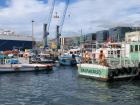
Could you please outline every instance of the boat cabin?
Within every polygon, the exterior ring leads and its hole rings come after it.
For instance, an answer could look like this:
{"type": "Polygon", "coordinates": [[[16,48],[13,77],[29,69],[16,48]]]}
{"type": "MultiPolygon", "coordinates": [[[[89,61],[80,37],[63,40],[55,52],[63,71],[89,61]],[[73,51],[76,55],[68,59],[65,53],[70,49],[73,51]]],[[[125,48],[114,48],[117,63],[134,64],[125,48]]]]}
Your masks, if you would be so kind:
{"type": "Polygon", "coordinates": [[[106,45],[102,45],[99,49],[99,46],[98,48],[94,48],[92,51],[93,57],[94,59],[98,59],[101,49],[102,50],[106,58],[119,58],[119,57],[124,55],[122,54],[124,51],[124,47],[123,49],[120,43],[110,43],[106,45]]]}
{"type": "Polygon", "coordinates": [[[130,42],[132,43],[127,43],[125,47],[126,47],[126,57],[130,58],[132,61],[140,61],[140,43],[138,42],[130,42]]]}

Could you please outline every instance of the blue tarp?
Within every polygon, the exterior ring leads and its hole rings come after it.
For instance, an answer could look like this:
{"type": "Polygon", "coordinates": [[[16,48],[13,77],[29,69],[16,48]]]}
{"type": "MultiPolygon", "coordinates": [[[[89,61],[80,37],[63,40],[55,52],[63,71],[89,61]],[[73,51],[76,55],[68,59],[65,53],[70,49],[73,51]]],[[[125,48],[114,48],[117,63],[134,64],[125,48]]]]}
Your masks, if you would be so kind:
{"type": "Polygon", "coordinates": [[[19,64],[19,61],[16,59],[10,59],[8,62],[8,64],[19,64]]]}

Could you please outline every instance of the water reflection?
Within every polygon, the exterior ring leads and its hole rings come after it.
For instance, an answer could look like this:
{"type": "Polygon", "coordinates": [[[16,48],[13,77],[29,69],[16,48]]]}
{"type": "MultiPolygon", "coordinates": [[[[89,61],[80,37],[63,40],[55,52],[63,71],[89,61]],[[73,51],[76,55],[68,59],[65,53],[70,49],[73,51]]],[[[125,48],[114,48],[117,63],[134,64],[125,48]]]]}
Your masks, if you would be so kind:
{"type": "Polygon", "coordinates": [[[3,104],[10,105],[119,105],[117,104],[122,105],[122,104],[127,105],[139,105],[140,101],[140,91],[139,86],[140,88],[140,83],[137,79],[137,81],[120,81],[110,83],[97,81],[92,79],[80,78],[78,76],[77,72],[77,68],[73,67],[74,68],[59,66],[61,67],[54,67],[54,69],[52,72],[42,73],[28,73],[12,74],[8,74],[0,75],[0,105],[5,105],[3,104]]]}
{"type": "Polygon", "coordinates": [[[140,97],[140,91],[139,86],[140,88],[140,82],[136,80],[137,81],[118,81],[109,83],[105,82],[101,82],[90,79],[86,79],[80,78],[79,81],[79,88],[81,92],[82,90],[82,93],[80,93],[78,92],[77,96],[83,99],[85,99],[85,96],[87,100],[95,102],[93,101],[95,101],[103,103],[120,104],[126,104],[126,103],[131,105],[133,104],[135,105],[139,103],[139,100],[138,100],[140,97]]]}

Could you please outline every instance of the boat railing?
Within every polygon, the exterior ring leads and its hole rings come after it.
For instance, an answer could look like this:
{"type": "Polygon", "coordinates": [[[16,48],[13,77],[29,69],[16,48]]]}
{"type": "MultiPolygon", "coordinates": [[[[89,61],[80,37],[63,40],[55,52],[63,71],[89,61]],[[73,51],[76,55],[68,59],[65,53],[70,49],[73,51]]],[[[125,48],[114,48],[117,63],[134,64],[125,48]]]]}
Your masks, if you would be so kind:
{"type": "MultiPolygon", "coordinates": [[[[121,58],[119,57],[106,57],[105,60],[106,60],[106,64],[103,66],[107,66],[112,68],[115,67],[119,67],[117,68],[124,67],[131,67],[129,66],[133,67],[136,66],[134,67],[138,66],[138,63],[140,62],[136,61],[138,62],[134,61],[136,62],[132,62],[130,58],[126,57],[121,58]]],[[[82,63],[95,64],[100,64],[99,61],[100,63],[99,59],[93,58],[89,59],[86,63],[84,60],[84,58],[81,59],[82,63]]]]}

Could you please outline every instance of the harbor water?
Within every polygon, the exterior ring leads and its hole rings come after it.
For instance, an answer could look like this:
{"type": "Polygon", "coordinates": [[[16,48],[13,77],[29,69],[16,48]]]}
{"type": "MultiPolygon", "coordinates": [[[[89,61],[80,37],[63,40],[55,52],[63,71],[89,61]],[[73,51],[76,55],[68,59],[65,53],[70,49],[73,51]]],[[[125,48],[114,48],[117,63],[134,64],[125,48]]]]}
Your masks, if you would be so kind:
{"type": "Polygon", "coordinates": [[[62,66],[58,67],[54,67],[54,71],[47,73],[48,72],[42,73],[21,73],[1,74],[0,77],[0,105],[139,105],[140,103],[140,81],[138,80],[133,81],[131,80],[122,81],[118,81],[110,83],[97,81],[92,79],[89,79],[78,77],[77,71],[77,67],[65,67],[62,66]]]}

